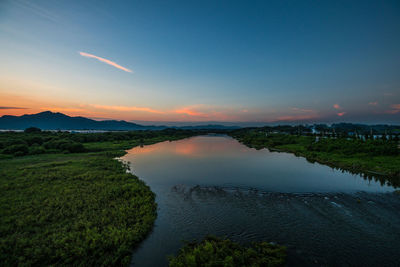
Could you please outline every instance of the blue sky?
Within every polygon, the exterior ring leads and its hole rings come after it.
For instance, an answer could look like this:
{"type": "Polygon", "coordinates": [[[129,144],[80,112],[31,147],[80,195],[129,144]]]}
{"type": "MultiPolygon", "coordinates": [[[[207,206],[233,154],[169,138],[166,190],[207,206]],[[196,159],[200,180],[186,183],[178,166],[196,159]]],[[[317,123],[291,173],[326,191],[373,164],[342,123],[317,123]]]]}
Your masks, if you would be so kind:
{"type": "Polygon", "coordinates": [[[0,98],[1,114],[35,113],[46,110],[59,111],[70,115],[131,120],[185,121],[257,121],[261,122],[290,121],[328,122],[339,121],[400,123],[400,1],[84,1],[7,1],[0,2],[0,98]],[[7,107],[22,107],[26,109],[7,109],[7,107]]]}

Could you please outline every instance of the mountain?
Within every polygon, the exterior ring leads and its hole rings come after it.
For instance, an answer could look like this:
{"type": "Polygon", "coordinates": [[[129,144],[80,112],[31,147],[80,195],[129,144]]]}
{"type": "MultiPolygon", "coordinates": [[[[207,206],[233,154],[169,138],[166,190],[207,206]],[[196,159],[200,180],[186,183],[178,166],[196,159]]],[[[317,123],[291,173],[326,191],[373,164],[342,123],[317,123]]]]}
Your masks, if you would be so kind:
{"type": "MultiPolygon", "coordinates": [[[[141,125],[136,123],[119,120],[108,120],[98,121],[83,117],[73,117],[60,113],[54,113],[50,111],[46,111],[41,113],[18,116],[6,115],[0,117],[0,129],[7,130],[23,130],[29,127],[36,127],[45,130],[161,130],[167,128],[167,126],[141,125]]],[[[194,130],[203,129],[215,129],[219,130],[228,129],[235,129],[240,127],[217,125],[213,125],[209,124],[207,125],[197,125],[174,127],[170,128],[183,129],[190,129],[194,130]]]]}
{"type": "Polygon", "coordinates": [[[82,117],[73,117],[60,113],[55,113],[48,111],[39,113],[19,116],[5,115],[0,118],[0,129],[22,130],[31,127],[36,127],[45,130],[146,130],[150,129],[153,130],[159,130],[167,127],[161,126],[144,126],[126,121],[110,120],[98,121],[82,117]]]}

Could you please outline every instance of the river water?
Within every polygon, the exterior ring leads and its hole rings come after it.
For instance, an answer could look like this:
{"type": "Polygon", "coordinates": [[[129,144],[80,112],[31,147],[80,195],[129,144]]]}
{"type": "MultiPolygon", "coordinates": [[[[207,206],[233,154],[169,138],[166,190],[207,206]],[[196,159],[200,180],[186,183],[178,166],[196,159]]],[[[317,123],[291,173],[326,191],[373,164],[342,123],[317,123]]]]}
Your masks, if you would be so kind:
{"type": "Polygon", "coordinates": [[[167,266],[167,256],[176,253],[182,245],[182,240],[198,240],[209,234],[228,238],[246,245],[253,241],[268,241],[288,246],[288,266],[378,266],[400,266],[399,254],[400,240],[400,195],[393,192],[394,188],[374,180],[367,180],[360,176],[338,170],[316,163],[312,163],[288,153],[271,152],[267,149],[257,150],[245,146],[227,136],[209,135],[133,148],[122,159],[129,162],[132,172],[147,183],[156,194],[156,201],[158,205],[158,216],[153,230],[134,253],[132,260],[132,266],[167,266]]]}

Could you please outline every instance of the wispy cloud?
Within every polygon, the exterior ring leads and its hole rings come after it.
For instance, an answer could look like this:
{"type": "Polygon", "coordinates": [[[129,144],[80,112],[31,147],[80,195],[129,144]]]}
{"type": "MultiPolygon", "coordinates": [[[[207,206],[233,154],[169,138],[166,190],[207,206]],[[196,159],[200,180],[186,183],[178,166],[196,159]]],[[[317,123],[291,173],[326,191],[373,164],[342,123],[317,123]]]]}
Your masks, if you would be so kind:
{"type": "Polygon", "coordinates": [[[157,110],[150,108],[145,107],[127,106],[115,106],[97,105],[91,105],[95,108],[100,109],[110,110],[121,111],[139,111],[153,113],[160,114],[164,114],[165,112],[158,110],[157,110]]]}
{"type": "Polygon", "coordinates": [[[345,112],[341,112],[337,113],[338,117],[339,115],[340,117],[345,115],[347,113],[345,112]]]}
{"type": "Polygon", "coordinates": [[[271,121],[294,121],[309,120],[316,119],[319,117],[316,115],[289,115],[285,116],[281,116],[277,117],[277,119],[271,121]]]}
{"type": "Polygon", "coordinates": [[[28,108],[20,107],[14,107],[4,106],[0,106],[1,111],[2,110],[6,110],[15,109],[13,110],[18,109],[26,109],[28,108]]]}
{"type": "Polygon", "coordinates": [[[339,104],[335,104],[332,106],[336,109],[341,109],[340,105],[339,104]]]}
{"type": "Polygon", "coordinates": [[[296,121],[313,120],[319,118],[318,112],[315,110],[311,109],[307,109],[295,107],[291,107],[290,109],[290,113],[286,115],[281,115],[271,120],[271,122],[288,121],[296,121]]]}
{"type": "Polygon", "coordinates": [[[375,106],[379,105],[378,104],[378,102],[369,102],[368,105],[375,106]]]}
{"type": "Polygon", "coordinates": [[[400,104],[394,104],[389,107],[392,109],[385,111],[385,113],[390,114],[395,114],[400,113],[400,104]]]}
{"type": "Polygon", "coordinates": [[[41,17],[50,21],[54,23],[58,23],[59,19],[59,17],[55,15],[55,14],[54,10],[51,10],[47,9],[40,5],[33,3],[35,1],[15,0],[12,3],[30,14],[33,14],[41,17]]]}
{"type": "Polygon", "coordinates": [[[395,109],[400,110],[400,104],[395,104],[391,106],[394,110],[395,109]]]}
{"type": "Polygon", "coordinates": [[[299,112],[310,113],[315,112],[315,110],[309,109],[305,109],[294,107],[290,108],[294,111],[299,112]]]}
{"type": "Polygon", "coordinates": [[[114,62],[107,59],[103,58],[87,53],[83,52],[79,52],[80,55],[85,57],[92,58],[96,59],[102,62],[110,65],[114,67],[122,70],[126,72],[132,73],[133,71],[124,67],[121,66],[114,62]]]}
{"type": "Polygon", "coordinates": [[[80,112],[84,113],[88,111],[87,110],[80,108],[71,108],[55,107],[44,107],[40,108],[40,109],[48,111],[47,110],[54,112],[80,112]]]}
{"type": "Polygon", "coordinates": [[[208,117],[208,114],[198,111],[191,107],[185,107],[178,109],[174,110],[174,113],[187,115],[191,116],[202,117],[208,117]]]}

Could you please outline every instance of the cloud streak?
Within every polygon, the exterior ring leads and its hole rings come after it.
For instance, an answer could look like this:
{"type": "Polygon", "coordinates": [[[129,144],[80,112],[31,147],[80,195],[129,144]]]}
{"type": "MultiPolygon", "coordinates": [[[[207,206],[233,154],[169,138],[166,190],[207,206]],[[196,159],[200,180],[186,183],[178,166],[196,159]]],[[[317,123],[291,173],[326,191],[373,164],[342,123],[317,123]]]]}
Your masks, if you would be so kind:
{"type": "Polygon", "coordinates": [[[294,107],[290,108],[294,111],[299,112],[310,113],[315,112],[315,110],[309,109],[305,109],[294,107]]]}
{"type": "Polygon", "coordinates": [[[84,57],[97,59],[98,60],[102,62],[107,64],[124,71],[129,73],[133,73],[133,71],[122,66],[121,66],[114,62],[107,59],[103,58],[87,53],[83,52],[79,52],[80,55],[84,57]]]}
{"type": "Polygon", "coordinates": [[[400,110],[400,104],[393,104],[391,107],[394,109],[399,110],[400,110]]]}
{"type": "Polygon", "coordinates": [[[288,121],[294,121],[309,120],[316,119],[319,117],[316,115],[288,115],[286,116],[278,116],[276,120],[272,120],[271,122],[288,121]]]}
{"type": "Polygon", "coordinates": [[[395,114],[400,113],[400,104],[394,104],[390,106],[391,108],[391,110],[384,111],[386,112],[384,113],[391,114],[395,114]]]}
{"type": "Polygon", "coordinates": [[[28,108],[20,107],[14,107],[4,106],[0,106],[0,110],[4,110],[15,109],[26,109],[28,108]]]}
{"type": "Polygon", "coordinates": [[[160,114],[164,114],[165,112],[158,110],[153,109],[145,107],[127,106],[115,106],[97,105],[92,105],[94,108],[101,109],[119,111],[139,111],[153,113],[160,114]]]}
{"type": "Polygon", "coordinates": [[[209,115],[207,114],[196,110],[192,107],[185,107],[178,109],[174,110],[174,113],[186,115],[190,116],[199,117],[209,117],[209,115]]]}

